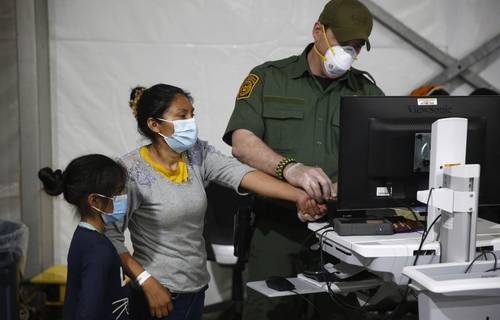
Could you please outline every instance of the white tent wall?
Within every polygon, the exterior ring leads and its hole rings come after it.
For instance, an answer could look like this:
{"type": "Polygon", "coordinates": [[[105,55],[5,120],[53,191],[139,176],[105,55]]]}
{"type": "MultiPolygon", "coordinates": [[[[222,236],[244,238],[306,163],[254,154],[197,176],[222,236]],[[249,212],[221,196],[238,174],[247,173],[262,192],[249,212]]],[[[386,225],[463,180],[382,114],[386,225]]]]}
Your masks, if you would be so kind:
{"type": "MultiPolygon", "coordinates": [[[[253,1],[228,0],[156,1],[108,0],[49,0],[51,86],[53,125],[53,158],[55,167],[64,167],[74,157],[88,153],[101,153],[117,157],[146,142],[137,133],[135,121],[128,107],[130,89],[137,85],[149,86],[159,82],[173,84],[189,90],[195,98],[196,115],[201,137],[229,155],[231,149],[220,140],[234,104],[234,98],[242,81],[251,68],[265,61],[301,53],[306,44],[310,42],[312,27],[326,1],[257,0],[253,1]]],[[[377,3],[409,27],[455,58],[461,58],[500,32],[500,0],[430,0],[416,1],[384,0],[377,3]]],[[[404,95],[442,70],[440,66],[376,22],[371,39],[372,48],[370,52],[363,51],[354,66],[369,71],[375,78],[379,86],[389,95],[404,95]]],[[[64,263],[76,220],[70,208],[60,198],[54,204],[55,263],[64,263]]],[[[500,89],[500,61],[497,53],[490,65],[482,65],[481,76],[500,89]]],[[[473,89],[467,85],[460,85],[453,94],[467,94],[473,89]]],[[[221,296],[213,290],[207,295],[207,303],[216,302],[221,296]]],[[[217,269],[218,278],[230,279],[229,271],[217,269]]],[[[224,291],[228,286],[226,281],[210,285],[224,291]]]]}
{"type": "Polygon", "coordinates": [[[17,62],[16,16],[15,4],[15,0],[8,0],[4,1],[0,1],[0,83],[3,85],[0,89],[0,105],[2,106],[0,120],[0,144],[2,148],[0,155],[0,219],[19,221],[21,220],[20,208],[19,189],[20,168],[19,163],[19,116],[18,85],[17,62]]]}

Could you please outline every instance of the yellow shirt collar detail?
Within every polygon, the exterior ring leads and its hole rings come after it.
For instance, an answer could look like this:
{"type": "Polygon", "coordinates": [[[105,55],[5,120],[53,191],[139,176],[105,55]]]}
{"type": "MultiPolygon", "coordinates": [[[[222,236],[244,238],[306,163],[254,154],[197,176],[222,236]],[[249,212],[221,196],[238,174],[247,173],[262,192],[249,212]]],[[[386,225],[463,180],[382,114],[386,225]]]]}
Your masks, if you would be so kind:
{"type": "Polygon", "coordinates": [[[151,156],[149,150],[146,145],[139,149],[140,156],[157,171],[161,174],[166,178],[178,184],[183,183],[188,180],[189,175],[187,165],[185,153],[183,153],[181,159],[178,161],[177,170],[173,171],[154,161],[151,156]]]}

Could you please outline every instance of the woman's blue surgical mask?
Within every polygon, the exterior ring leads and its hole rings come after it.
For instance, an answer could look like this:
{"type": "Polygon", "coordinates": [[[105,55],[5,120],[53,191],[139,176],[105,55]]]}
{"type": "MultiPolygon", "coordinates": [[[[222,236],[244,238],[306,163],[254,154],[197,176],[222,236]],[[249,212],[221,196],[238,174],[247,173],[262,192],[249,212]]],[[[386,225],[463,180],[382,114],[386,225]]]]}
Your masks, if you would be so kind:
{"type": "Polygon", "coordinates": [[[105,224],[113,223],[116,222],[121,221],[127,212],[128,206],[128,198],[127,194],[120,195],[112,197],[110,197],[100,194],[96,194],[99,196],[113,201],[113,211],[110,213],[104,211],[94,206],[90,206],[94,209],[100,212],[102,217],[105,224]]]}
{"type": "Polygon", "coordinates": [[[162,136],[167,144],[173,150],[178,153],[181,153],[193,147],[196,142],[198,138],[198,129],[194,118],[183,120],[168,120],[160,118],[157,118],[158,120],[172,123],[174,127],[174,133],[170,136],[166,136],[159,132],[158,134],[162,136]]]}

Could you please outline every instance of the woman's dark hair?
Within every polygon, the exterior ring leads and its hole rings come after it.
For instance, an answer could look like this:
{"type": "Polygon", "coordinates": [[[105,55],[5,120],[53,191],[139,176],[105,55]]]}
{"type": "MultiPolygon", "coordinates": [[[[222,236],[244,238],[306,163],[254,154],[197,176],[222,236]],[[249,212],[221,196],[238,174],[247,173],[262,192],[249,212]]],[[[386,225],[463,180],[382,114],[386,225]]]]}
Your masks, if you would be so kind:
{"type": "Polygon", "coordinates": [[[80,214],[84,215],[88,211],[87,196],[92,193],[97,193],[111,197],[124,189],[127,177],[126,170],[117,162],[103,155],[97,154],[92,154],[79,157],[71,161],[64,171],[58,170],[53,171],[50,167],[42,168],[38,173],[39,178],[42,182],[46,193],[53,196],[63,193],[66,201],[78,207],[80,214]]]}
{"type": "Polygon", "coordinates": [[[177,95],[181,95],[187,98],[192,104],[193,100],[189,92],[183,90],[183,89],[167,84],[157,84],[147,89],[139,86],[132,89],[130,96],[130,105],[137,120],[139,132],[151,140],[153,140],[158,136],[148,127],[147,122],[149,118],[161,118],[163,113],[169,108],[172,102],[177,95]]]}

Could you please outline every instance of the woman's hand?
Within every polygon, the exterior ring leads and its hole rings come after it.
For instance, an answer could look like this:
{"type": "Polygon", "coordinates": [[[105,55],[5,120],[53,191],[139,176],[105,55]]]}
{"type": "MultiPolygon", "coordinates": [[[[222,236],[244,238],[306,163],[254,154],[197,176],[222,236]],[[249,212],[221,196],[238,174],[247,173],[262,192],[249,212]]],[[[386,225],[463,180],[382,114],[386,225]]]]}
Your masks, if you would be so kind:
{"type": "Polygon", "coordinates": [[[142,286],[144,292],[148,302],[149,306],[150,312],[153,317],[160,318],[164,317],[171,313],[173,309],[173,305],[171,295],[168,289],[159,283],[155,278],[151,276],[151,277],[144,282],[142,286]]]}
{"type": "Polygon", "coordinates": [[[314,221],[322,217],[326,213],[327,209],[326,205],[322,204],[319,204],[306,193],[301,190],[298,197],[296,202],[297,206],[297,214],[299,219],[303,222],[310,221],[314,221]]]}

